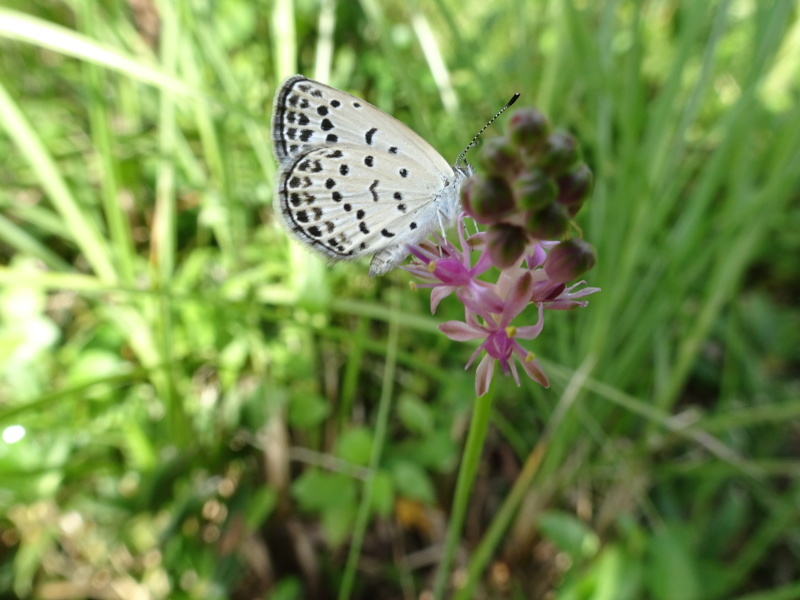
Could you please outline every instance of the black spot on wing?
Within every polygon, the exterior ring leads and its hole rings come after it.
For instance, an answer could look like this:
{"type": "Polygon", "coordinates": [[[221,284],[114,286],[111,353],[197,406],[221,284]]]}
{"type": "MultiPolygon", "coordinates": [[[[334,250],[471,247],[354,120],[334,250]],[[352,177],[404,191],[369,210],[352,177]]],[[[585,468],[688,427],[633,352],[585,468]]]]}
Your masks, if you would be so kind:
{"type": "Polygon", "coordinates": [[[377,128],[372,128],[366,132],[365,135],[365,140],[368,145],[372,144],[373,137],[376,132],[377,132],[377,128]]]}

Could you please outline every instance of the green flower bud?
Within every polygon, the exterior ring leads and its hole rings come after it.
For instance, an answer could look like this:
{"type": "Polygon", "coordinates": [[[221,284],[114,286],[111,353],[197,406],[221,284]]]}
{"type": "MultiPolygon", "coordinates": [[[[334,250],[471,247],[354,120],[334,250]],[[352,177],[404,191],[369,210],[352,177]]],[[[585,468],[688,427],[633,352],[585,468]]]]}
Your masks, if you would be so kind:
{"type": "Polygon", "coordinates": [[[507,132],[509,139],[513,144],[530,152],[535,152],[541,148],[546,138],[550,131],[550,127],[546,118],[541,112],[534,108],[521,108],[515,112],[509,121],[507,132]]]}
{"type": "Polygon", "coordinates": [[[580,239],[575,238],[560,243],[549,251],[544,263],[544,269],[551,280],[561,283],[574,280],[592,268],[596,262],[596,254],[591,245],[580,239]]]}
{"type": "Polygon", "coordinates": [[[505,179],[495,176],[487,178],[473,176],[468,181],[472,180],[471,184],[462,186],[462,203],[467,213],[480,224],[492,224],[511,213],[515,207],[514,198],[511,190],[505,179]]]}
{"type": "Polygon", "coordinates": [[[518,153],[506,137],[495,137],[488,140],[480,149],[479,158],[479,162],[481,166],[488,175],[501,175],[515,171],[519,168],[520,164],[518,153]]]}
{"type": "Polygon", "coordinates": [[[558,202],[566,207],[570,216],[573,217],[577,214],[591,193],[593,182],[593,173],[585,163],[581,162],[571,170],[557,179],[558,189],[558,202]]]}
{"type": "Polygon", "coordinates": [[[575,138],[566,132],[558,131],[548,136],[540,157],[540,166],[551,175],[558,176],[566,172],[579,158],[579,152],[575,138]]]}
{"type": "Polygon", "coordinates": [[[487,236],[487,248],[493,264],[499,268],[507,268],[515,265],[522,256],[528,243],[528,239],[525,232],[522,228],[506,224],[495,224],[488,229],[487,236]]]}
{"type": "Polygon", "coordinates": [[[524,211],[535,211],[545,207],[555,201],[559,190],[554,181],[549,177],[540,169],[531,169],[520,174],[512,183],[512,189],[514,193],[517,208],[524,211]]]}
{"type": "Polygon", "coordinates": [[[534,238],[540,240],[553,240],[563,237],[567,231],[569,226],[569,216],[566,208],[557,202],[554,202],[541,210],[532,212],[527,215],[525,227],[527,232],[534,238]]]}

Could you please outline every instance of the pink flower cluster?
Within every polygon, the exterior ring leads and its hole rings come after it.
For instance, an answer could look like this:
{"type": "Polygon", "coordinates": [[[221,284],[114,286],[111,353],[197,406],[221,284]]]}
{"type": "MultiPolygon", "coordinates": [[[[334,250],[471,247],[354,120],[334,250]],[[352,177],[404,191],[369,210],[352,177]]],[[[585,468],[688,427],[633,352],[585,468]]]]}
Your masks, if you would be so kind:
{"type": "Polygon", "coordinates": [[[549,381],[532,352],[522,346],[518,340],[532,340],[541,333],[544,323],[544,310],[566,310],[587,305],[587,301],[580,299],[600,290],[583,286],[583,280],[568,287],[561,280],[569,269],[569,256],[586,249],[573,250],[576,240],[561,243],[542,241],[529,245],[518,265],[502,269],[495,284],[478,278],[493,266],[485,241],[486,232],[479,232],[467,237],[462,213],[458,225],[459,246],[437,235],[437,243],[427,241],[411,249],[414,259],[404,268],[423,281],[414,287],[431,288],[431,312],[435,312],[442,299],[452,294],[465,306],[465,321],[447,321],[438,327],[448,337],[456,341],[483,340],[466,364],[467,370],[484,349],[486,354],[478,365],[476,376],[476,393],[479,397],[487,392],[493,376],[495,363],[499,362],[505,375],[511,373],[518,386],[520,382],[515,357],[527,376],[547,388],[549,381]],[[530,303],[538,306],[538,319],[534,325],[513,325],[514,321],[530,303]],[[480,253],[477,262],[472,266],[472,252],[480,253]],[[554,250],[565,244],[571,245],[559,252],[554,250]]]}

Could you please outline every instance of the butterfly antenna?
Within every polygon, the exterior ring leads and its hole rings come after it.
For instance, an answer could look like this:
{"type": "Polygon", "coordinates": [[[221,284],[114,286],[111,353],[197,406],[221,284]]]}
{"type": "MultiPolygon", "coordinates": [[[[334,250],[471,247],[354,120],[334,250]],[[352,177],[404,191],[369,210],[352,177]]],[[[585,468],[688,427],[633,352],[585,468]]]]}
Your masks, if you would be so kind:
{"type": "Polygon", "coordinates": [[[520,96],[520,93],[515,93],[513,96],[501,110],[497,112],[473,138],[466,148],[459,154],[456,160],[456,167],[459,167],[462,161],[468,166],[470,164],[466,161],[465,156],[468,150],[476,145],[479,136],[506,110],[515,103],[520,96]]]}

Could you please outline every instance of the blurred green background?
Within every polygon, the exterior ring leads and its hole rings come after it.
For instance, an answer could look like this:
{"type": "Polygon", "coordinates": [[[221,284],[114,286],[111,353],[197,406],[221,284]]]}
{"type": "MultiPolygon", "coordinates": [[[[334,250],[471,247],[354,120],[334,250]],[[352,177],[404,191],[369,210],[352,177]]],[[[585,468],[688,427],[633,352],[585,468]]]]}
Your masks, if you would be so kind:
{"type": "Polygon", "coordinates": [[[504,1],[166,0],[4,0],[0,20],[0,598],[431,598],[474,398],[474,373],[463,368],[474,348],[446,340],[436,325],[464,314],[452,301],[430,316],[427,291],[409,291],[406,272],[370,281],[366,264],[325,265],[288,240],[271,215],[273,160],[269,130],[272,96],[283,77],[299,72],[359,95],[411,125],[450,161],[515,91],[577,137],[596,178],[595,192],[577,221],[599,256],[587,282],[602,289],[583,310],[552,314],[532,348],[550,375],[551,388],[496,378],[489,428],[445,593],[477,598],[789,600],[800,598],[800,114],[800,12],[794,0],[508,0],[504,1]]]}

